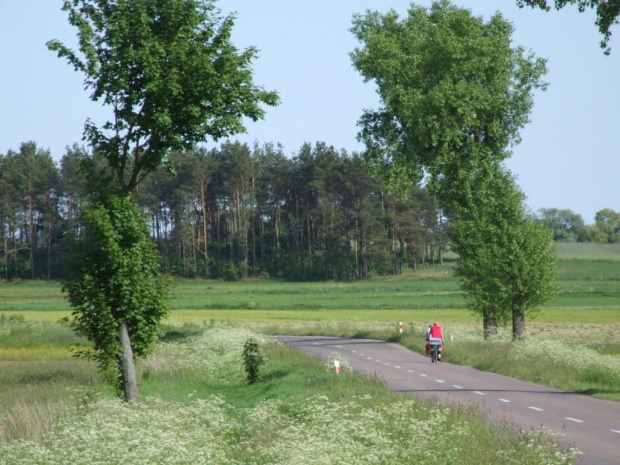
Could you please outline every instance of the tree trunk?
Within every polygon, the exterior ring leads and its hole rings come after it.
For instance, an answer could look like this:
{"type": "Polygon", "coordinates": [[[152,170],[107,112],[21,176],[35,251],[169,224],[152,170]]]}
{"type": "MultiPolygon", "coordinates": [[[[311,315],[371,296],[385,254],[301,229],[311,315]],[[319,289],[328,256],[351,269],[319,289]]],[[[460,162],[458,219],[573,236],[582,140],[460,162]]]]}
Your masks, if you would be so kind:
{"type": "Polygon", "coordinates": [[[34,254],[35,252],[36,226],[34,223],[34,195],[32,192],[33,190],[32,181],[29,181],[29,192],[30,190],[28,209],[29,233],[29,245],[30,249],[29,264],[31,268],[31,275],[32,279],[35,279],[35,271],[34,254]]]}
{"type": "Polygon", "coordinates": [[[497,309],[495,307],[488,309],[483,310],[483,331],[484,339],[488,339],[493,336],[497,335],[498,331],[498,319],[496,315],[497,309]]]}
{"type": "Polygon", "coordinates": [[[203,234],[203,242],[204,248],[203,253],[205,261],[205,279],[209,276],[208,264],[209,260],[208,251],[208,232],[207,199],[207,181],[205,177],[201,176],[200,179],[200,200],[203,222],[202,220],[203,234]]]}
{"type": "Polygon", "coordinates": [[[513,308],[512,315],[512,330],[513,340],[520,340],[524,338],[526,329],[525,324],[525,314],[522,306],[517,306],[513,308]]]}
{"type": "Polygon", "coordinates": [[[393,275],[397,275],[398,273],[397,247],[396,246],[396,230],[397,226],[396,215],[396,207],[394,207],[393,214],[392,232],[391,236],[392,256],[392,269],[393,275]]]}
{"type": "Polygon", "coordinates": [[[122,350],[119,361],[122,380],[122,385],[124,396],[125,403],[140,403],[140,398],[138,389],[134,358],[129,335],[126,324],[123,322],[118,326],[117,331],[122,350]]]}

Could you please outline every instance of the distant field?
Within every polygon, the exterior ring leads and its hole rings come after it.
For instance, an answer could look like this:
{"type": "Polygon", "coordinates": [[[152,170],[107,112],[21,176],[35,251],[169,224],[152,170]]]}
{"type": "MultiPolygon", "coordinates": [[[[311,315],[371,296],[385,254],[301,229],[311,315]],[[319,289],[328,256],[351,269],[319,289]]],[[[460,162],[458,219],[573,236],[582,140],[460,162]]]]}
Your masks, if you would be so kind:
{"type": "MultiPolygon", "coordinates": [[[[330,322],[337,321],[425,322],[434,319],[450,322],[472,323],[477,319],[464,308],[465,302],[451,271],[453,263],[441,265],[395,277],[379,277],[364,281],[295,283],[266,280],[251,280],[239,282],[229,282],[202,280],[177,280],[171,302],[171,319],[178,322],[196,322],[225,321],[248,323],[330,322]]],[[[620,323],[620,244],[558,244],[559,256],[558,267],[559,297],[542,310],[535,322],[544,323],[620,323]]],[[[59,283],[38,281],[0,283],[0,314],[22,314],[27,320],[54,321],[69,314],[69,306],[61,294],[59,283]]]]}
{"type": "Polygon", "coordinates": [[[565,243],[561,242],[556,244],[558,252],[559,258],[565,260],[569,259],[592,260],[604,260],[620,262],[620,244],[607,244],[585,243],[565,243]]]}

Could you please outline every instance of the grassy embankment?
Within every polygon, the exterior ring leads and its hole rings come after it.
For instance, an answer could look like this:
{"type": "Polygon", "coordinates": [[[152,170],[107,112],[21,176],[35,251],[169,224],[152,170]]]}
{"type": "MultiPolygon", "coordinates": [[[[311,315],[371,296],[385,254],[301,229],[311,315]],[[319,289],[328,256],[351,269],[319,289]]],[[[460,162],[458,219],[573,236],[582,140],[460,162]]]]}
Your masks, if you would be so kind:
{"type": "MultiPolygon", "coordinates": [[[[68,364],[58,365],[59,359],[30,371],[39,377],[22,378],[29,370],[19,373],[17,365],[4,365],[10,380],[3,378],[1,403],[5,404],[8,394],[22,396],[21,408],[10,409],[0,429],[0,463],[49,465],[60,463],[275,464],[280,463],[323,464],[327,463],[350,464],[449,463],[472,464],[486,463],[553,464],[571,463],[575,452],[550,441],[545,431],[521,432],[510,424],[489,425],[481,412],[463,407],[456,409],[391,393],[376,379],[361,378],[351,374],[345,363],[343,375],[337,376],[329,363],[321,363],[285,346],[264,340],[260,335],[243,328],[218,325],[204,328],[202,334],[180,342],[160,344],[156,352],[141,365],[141,388],[145,401],[140,408],[127,409],[111,398],[97,381],[92,367],[73,368],[68,364]],[[267,360],[258,383],[248,386],[240,363],[243,344],[250,336],[259,341],[267,360]],[[63,398],[64,412],[54,418],[36,415],[42,411],[23,417],[40,396],[63,398]],[[38,392],[20,393],[25,385],[38,385],[38,392]],[[54,428],[48,436],[34,435],[50,428],[53,423],[54,428]],[[450,446],[436,448],[437,437],[450,446]],[[21,430],[10,429],[19,424],[21,430]]],[[[12,333],[5,336],[9,341],[21,339],[20,331],[37,330],[36,323],[13,321],[4,325],[12,333]]],[[[61,329],[55,329],[53,338],[60,346],[72,338],[61,329]]],[[[170,327],[173,336],[185,331],[170,327]]]]}

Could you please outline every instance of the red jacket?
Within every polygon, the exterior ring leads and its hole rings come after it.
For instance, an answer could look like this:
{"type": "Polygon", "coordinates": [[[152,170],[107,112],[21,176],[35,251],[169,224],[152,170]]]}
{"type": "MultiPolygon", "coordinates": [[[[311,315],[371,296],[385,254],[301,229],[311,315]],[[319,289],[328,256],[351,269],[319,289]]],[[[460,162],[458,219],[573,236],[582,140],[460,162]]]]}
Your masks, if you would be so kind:
{"type": "Polygon", "coordinates": [[[440,325],[432,325],[430,329],[430,337],[435,338],[443,338],[442,331],[442,329],[440,325]]]}

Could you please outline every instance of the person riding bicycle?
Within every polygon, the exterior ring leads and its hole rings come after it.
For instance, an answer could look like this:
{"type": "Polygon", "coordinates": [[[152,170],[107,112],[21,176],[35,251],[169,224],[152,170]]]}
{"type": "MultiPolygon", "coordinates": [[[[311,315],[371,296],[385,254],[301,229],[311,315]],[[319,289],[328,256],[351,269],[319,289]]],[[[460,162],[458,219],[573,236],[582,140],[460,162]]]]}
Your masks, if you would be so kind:
{"type": "Polygon", "coordinates": [[[442,328],[436,320],[430,327],[428,331],[428,335],[429,345],[433,342],[439,340],[438,359],[441,360],[441,355],[443,351],[443,339],[442,328]]]}
{"type": "Polygon", "coordinates": [[[432,338],[436,338],[443,339],[442,328],[436,320],[430,327],[429,333],[429,337],[432,338]]]}

